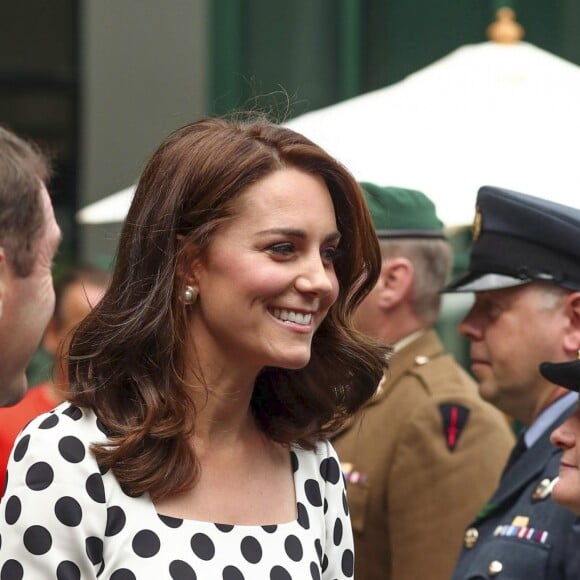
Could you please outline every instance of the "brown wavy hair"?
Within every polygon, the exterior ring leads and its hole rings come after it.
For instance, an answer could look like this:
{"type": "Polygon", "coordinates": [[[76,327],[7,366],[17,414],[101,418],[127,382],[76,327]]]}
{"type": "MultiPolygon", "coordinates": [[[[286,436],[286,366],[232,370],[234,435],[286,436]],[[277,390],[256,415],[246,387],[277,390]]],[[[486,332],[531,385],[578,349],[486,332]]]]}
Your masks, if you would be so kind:
{"type": "Polygon", "coordinates": [[[235,216],[236,201],[245,189],[282,167],[294,168],[323,178],[330,192],[341,237],[341,255],[335,266],[340,286],[338,298],[314,336],[310,362],[301,370],[265,367],[256,379],[251,406],[258,425],[272,440],[285,444],[296,442],[308,448],[333,432],[373,394],[385,366],[385,349],[355,331],[350,321],[352,312],[376,282],[381,262],[379,247],[361,190],[349,171],[306,137],[262,119],[238,120],[211,118],[192,123],[170,134],[151,157],[142,174],[121,234],[112,281],[104,297],[72,337],[69,359],[72,403],[94,410],[110,442],[92,447],[100,466],[112,469],[126,492],[134,496],[148,491],[155,500],[193,487],[200,469],[189,439],[195,428],[196,409],[187,391],[195,387],[185,384],[184,346],[188,322],[187,310],[178,297],[184,285],[182,271],[193,256],[203,257],[219,224],[235,216]]]}

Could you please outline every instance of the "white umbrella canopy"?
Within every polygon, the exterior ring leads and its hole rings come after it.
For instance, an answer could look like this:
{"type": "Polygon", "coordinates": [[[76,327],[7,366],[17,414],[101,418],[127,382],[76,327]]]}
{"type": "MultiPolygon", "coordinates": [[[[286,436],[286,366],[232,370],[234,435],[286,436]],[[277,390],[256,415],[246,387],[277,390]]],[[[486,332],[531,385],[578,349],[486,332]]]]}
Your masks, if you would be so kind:
{"type": "MultiPolygon", "coordinates": [[[[436,62],[393,85],[293,119],[286,125],[313,140],[342,162],[358,180],[421,190],[434,200],[441,218],[447,226],[465,225],[472,221],[477,190],[483,185],[495,185],[554,200],[580,208],[580,167],[577,144],[580,134],[580,67],[525,42],[507,44],[485,43],[463,46],[436,62]]],[[[81,224],[124,221],[135,187],[131,186],[80,210],[76,217],[81,224]]]]}
{"type": "Polygon", "coordinates": [[[463,47],[398,83],[288,121],[287,126],[307,136],[337,158],[361,181],[419,189],[434,200],[441,218],[447,226],[465,225],[472,222],[477,191],[481,185],[495,185],[550,199],[580,208],[580,166],[576,144],[580,133],[580,67],[524,42],[509,44],[487,42],[463,47]]]}
{"type": "Polygon", "coordinates": [[[76,217],[77,222],[83,224],[97,224],[123,222],[128,212],[133,197],[137,186],[133,185],[86,206],[77,212],[76,217]]]}

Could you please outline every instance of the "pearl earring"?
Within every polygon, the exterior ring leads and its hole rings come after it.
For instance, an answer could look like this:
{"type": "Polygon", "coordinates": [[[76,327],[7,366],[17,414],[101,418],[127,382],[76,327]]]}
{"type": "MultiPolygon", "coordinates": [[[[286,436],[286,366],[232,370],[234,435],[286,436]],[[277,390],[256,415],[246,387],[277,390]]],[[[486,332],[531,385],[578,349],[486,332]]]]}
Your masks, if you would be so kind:
{"type": "Polygon", "coordinates": [[[195,303],[199,293],[199,289],[195,286],[187,285],[184,289],[182,294],[183,300],[185,304],[191,304],[195,303]]]}

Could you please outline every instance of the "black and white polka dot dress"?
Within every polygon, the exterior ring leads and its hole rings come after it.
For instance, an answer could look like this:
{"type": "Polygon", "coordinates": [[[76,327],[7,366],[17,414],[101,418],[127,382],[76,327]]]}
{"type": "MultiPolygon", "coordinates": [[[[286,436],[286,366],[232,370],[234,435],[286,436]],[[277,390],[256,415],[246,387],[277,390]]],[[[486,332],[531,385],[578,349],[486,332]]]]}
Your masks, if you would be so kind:
{"type": "Polygon", "coordinates": [[[353,541],[343,480],[334,449],[328,442],[321,442],[313,452],[295,446],[291,449],[297,505],[297,520],[283,524],[258,526],[232,525],[179,519],[158,514],[148,496],[133,498],[125,495],[111,471],[102,474],[89,449],[90,443],[106,440],[93,413],[64,403],[52,412],[38,417],[21,433],[15,444],[9,465],[6,489],[0,507],[0,580],[74,580],[83,579],[138,580],[161,579],[184,580],[301,580],[317,579],[338,580],[353,577],[353,541]]]}

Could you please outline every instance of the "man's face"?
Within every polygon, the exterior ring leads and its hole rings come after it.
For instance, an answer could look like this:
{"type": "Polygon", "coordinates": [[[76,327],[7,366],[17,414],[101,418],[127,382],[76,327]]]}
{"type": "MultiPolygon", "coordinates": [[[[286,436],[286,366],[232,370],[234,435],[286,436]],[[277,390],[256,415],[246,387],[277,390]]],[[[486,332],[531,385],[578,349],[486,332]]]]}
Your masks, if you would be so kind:
{"type": "Polygon", "coordinates": [[[40,342],[44,331],[54,309],[54,293],[51,266],[53,258],[58,248],[61,237],[61,232],[56,222],[50,198],[43,183],[41,189],[41,200],[45,221],[44,231],[38,243],[36,258],[31,274],[24,278],[16,276],[9,262],[10,257],[2,253],[1,261],[2,273],[2,313],[0,319],[0,405],[10,405],[20,400],[26,391],[27,383],[25,371],[40,342]]]}
{"type": "Polygon", "coordinates": [[[546,294],[545,286],[536,282],[517,287],[476,293],[474,305],[459,326],[460,333],[471,340],[470,353],[472,371],[479,381],[479,389],[482,397],[503,411],[528,424],[535,414],[540,402],[550,385],[539,373],[538,367],[541,362],[547,360],[558,362],[566,359],[563,343],[568,320],[564,306],[566,296],[551,296],[546,294]]]}

